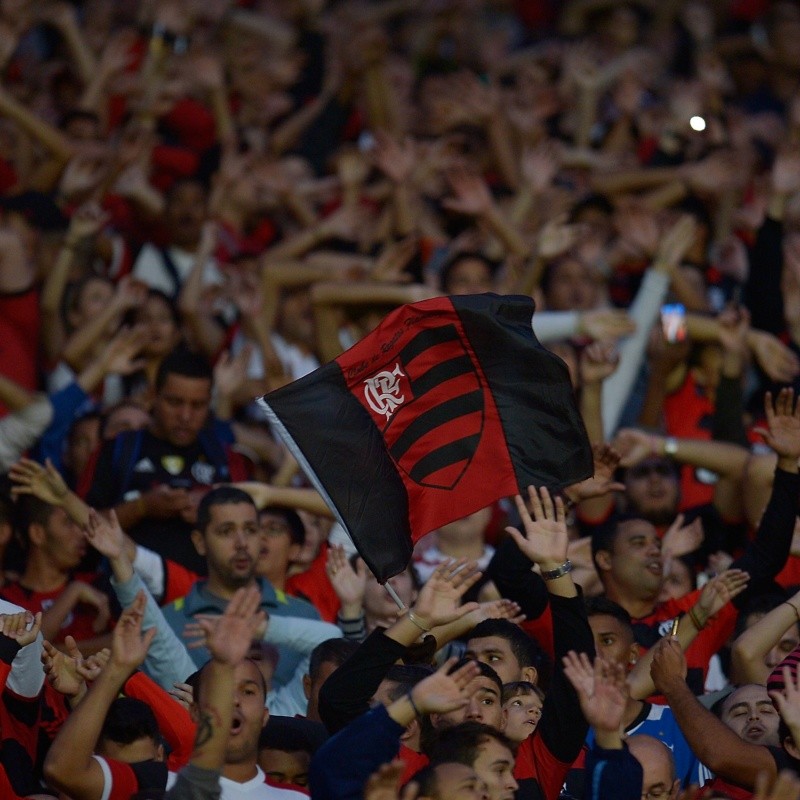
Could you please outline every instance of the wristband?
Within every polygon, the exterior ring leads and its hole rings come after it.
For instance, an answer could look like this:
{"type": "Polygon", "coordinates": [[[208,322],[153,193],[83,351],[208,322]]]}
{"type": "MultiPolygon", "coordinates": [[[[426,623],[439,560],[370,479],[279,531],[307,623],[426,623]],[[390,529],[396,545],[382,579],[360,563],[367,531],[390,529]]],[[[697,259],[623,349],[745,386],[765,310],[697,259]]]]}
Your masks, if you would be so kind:
{"type": "Polygon", "coordinates": [[[678,443],[676,437],[666,437],[664,441],[664,455],[671,457],[674,457],[677,453],[678,447],[678,443]]]}
{"type": "Polygon", "coordinates": [[[693,606],[687,612],[692,622],[698,630],[702,630],[705,626],[706,623],[700,624],[699,619],[693,606]]]}
{"type": "Polygon", "coordinates": [[[414,712],[416,717],[420,718],[423,716],[419,709],[414,701],[412,692],[414,690],[410,690],[406,695],[409,702],[414,712]]]}
{"type": "Polygon", "coordinates": [[[573,570],[573,566],[570,560],[568,558],[565,562],[555,569],[541,572],[541,576],[546,581],[554,580],[562,577],[573,570]]]}
{"type": "Polygon", "coordinates": [[[425,627],[421,622],[418,617],[414,614],[412,610],[409,610],[407,616],[409,620],[418,628],[425,633],[429,633],[432,629],[429,627],[425,627]]]}

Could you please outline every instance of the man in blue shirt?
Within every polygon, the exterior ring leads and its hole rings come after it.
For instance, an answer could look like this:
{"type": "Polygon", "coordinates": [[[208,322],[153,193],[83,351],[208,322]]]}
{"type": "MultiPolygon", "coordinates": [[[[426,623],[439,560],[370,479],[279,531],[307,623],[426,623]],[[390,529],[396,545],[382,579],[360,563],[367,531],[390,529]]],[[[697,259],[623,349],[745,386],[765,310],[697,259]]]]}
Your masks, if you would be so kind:
{"type": "MultiPolygon", "coordinates": [[[[192,532],[192,541],[199,554],[205,558],[209,577],[196,582],[188,594],[163,608],[164,616],[179,638],[188,644],[193,639],[185,636],[185,627],[199,615],[221,615],[237,588],[258,584],[261,594],[261,607],[269,616],[284,617],[299,617],[318,620],[320,615],[310,603],[277,592],[266,579],[256,577],[255,569],[261,546],[261,537],[256,506],[249,494],[230,486],[222,486],[211,491],[203,498],[198,508],[197,528],[192,532]]],[[[303,654],[279,645],[280,658],[274,676],[275,685],[282,686],[291,679],[303,654]]],[[[193,646],[189,650],[198,668],[208,660],[209,655],[205,648],[193,646]]]]}

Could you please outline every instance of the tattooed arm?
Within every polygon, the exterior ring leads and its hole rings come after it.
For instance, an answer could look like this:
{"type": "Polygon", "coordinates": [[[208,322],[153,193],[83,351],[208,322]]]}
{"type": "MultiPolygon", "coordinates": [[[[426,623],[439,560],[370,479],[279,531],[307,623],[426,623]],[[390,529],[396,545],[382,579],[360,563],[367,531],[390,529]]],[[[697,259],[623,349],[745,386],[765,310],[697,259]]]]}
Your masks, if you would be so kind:
{"type": "Polygon", "coordinates": [[[244,660],[251,643],[257,636],[257,627],[264,622],[264,613],[259,611],[260,593],[256,587],[237,590],[222,616],[201,622],[206,631],[208,648],[213,658],[202,671],[199,691],[195,699],[198,715],[198,727],[190,764],[197,768],[219,771],[222,767],[232,722],[236,667],[244,660]]]}

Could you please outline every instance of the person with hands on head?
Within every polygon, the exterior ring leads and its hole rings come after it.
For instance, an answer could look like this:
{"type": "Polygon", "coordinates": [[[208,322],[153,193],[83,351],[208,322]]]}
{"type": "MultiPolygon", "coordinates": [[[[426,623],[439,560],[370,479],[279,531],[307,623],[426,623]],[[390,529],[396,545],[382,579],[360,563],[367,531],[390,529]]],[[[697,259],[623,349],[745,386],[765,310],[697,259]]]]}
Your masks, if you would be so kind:
{"type": "Polygon", "coordinates": [[[799,752],[793,748],[791,737],[787,737],[778,747],[752,743],[742,738],[730,727],[703,706],[686,683],[687,663],[679,643],[673,638],[665,638],[656,645],[651,667],[651,674],[657,691],[665,696],[686,739],[700,761],[714,773],[717,780],[727,782],[743,789],[752,791],[761,772],[766,773],[772,781],[783,767],[788,767],[797,772],[800,768],[799,752]]]}
{"type": "Polygon", "coordinates": [[[337,732],[318,750],[311,763],[309,783],[314,800],[343,800],[360,798],[362,788],[369,775],[383,763],[391,760],[397,755],[401,735],[412,722],[430,714],[446,714],[465,708],[469,702],[469,687],[481,671],[477,662],[467,661],[455,670],[456,659],[449,659],[437,671],[421,681],[409,692],[386,706],[380,704],[337,732]]]}

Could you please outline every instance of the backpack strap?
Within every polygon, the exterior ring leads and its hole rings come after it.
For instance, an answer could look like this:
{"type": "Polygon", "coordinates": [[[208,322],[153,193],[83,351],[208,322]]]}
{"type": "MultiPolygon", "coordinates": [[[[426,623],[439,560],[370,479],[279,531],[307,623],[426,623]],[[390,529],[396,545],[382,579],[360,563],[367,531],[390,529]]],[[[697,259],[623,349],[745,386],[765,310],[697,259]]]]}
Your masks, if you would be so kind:
{"type": "Polygon", "coordinates": [[[173,301],[177,301],[181,288],[181,281],[177,266],[166,248],[160,248],[159,251],[161,255],[164,267],[173,283],[173,291],[170,296],[173,301]]]}

